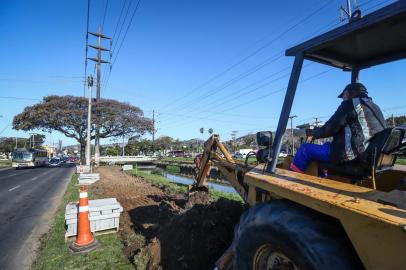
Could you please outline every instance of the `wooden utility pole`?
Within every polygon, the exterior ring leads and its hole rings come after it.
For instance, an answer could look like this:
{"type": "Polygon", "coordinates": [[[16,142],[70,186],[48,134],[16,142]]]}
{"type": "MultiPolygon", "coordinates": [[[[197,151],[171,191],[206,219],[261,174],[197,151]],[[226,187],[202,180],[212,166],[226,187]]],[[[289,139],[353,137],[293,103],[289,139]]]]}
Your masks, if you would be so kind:
{"type": "Polygon", "coordinates": [[[87,45],[92,48],[97,50],[97,58],[93,58],[89,57],[88,59],[93,61],[97,63],[96,92],[96,118],[95,141],[95,167],[99,166],[100,160],[100,115],[99,111],[100,101],[100,87],[101,89],[100,80],[100,64],[110,64],[110,70],[111,68],[111,38],[102,34],[102,29],[100,26],[98,33],[88,32],[90,34],[98,38],[98,46],[90,45],[87,45]],[[102,51],[106,52],[110,52],[110,61],[102,60],[102,51]],[[110,40],[110,48],[108,49],[102,47],[102,39],[110,40]]]}
{"type": "Polygon", "coordinates": [[[291,124],[291,137],[292,153],[290,154],[294,155],[295,150],[294,141],[293,124],[293,118],[299,117],[296,115],[291,115],[293,116],[289,116],[289,117],[291,124]]]}

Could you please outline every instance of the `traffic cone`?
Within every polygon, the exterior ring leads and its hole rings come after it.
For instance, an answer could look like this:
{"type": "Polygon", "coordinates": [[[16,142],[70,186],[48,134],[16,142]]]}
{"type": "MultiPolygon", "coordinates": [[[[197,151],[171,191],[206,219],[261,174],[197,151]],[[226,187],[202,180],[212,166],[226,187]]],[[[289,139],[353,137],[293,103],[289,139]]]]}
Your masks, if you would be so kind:
{"type": "Polygon", "coordinates": [[[71,244],[70,248],[72,252],[80,254],[83,253],[87,253],[97,248],[99,245],[97,241],[93,236],[91,232],[90,226],[89,213],[88,200],[87,187],[83,186],[80,190],[79,210],[78,219],[78,232],[76,241],[71,244]]]}

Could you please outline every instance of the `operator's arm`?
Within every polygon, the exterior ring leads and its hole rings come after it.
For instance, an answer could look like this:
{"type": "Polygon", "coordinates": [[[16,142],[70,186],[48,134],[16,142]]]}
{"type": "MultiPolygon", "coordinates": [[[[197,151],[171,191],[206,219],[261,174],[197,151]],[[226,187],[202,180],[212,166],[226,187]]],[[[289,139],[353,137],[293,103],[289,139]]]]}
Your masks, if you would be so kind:
{"type": "Polygon", "coordinates": [[[331,118],[321,127],[320,128],[316,128],[313,132],[313,137],[317,139],[321,138],[325,138],[333,136],[343,128],[347,123],[347,119],[352,111],[352,102],[353,101],[349,100],[347,101],[343,101],[331,118]]]}

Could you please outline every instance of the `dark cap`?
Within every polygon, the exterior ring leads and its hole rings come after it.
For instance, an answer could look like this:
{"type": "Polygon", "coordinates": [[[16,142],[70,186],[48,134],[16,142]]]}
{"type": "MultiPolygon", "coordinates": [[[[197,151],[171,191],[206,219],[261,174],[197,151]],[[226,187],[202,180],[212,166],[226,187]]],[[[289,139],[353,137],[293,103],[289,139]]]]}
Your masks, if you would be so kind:
{"type": "Polygon", "coordinates": [[[342,98],[345,91],[348,91],[351,98],[358,96],[360,94],[365,93],[363,94],[368,94],[366,87],[361,83],[351,83],[347,85],[338,97],[338,98],[342,98]]]}

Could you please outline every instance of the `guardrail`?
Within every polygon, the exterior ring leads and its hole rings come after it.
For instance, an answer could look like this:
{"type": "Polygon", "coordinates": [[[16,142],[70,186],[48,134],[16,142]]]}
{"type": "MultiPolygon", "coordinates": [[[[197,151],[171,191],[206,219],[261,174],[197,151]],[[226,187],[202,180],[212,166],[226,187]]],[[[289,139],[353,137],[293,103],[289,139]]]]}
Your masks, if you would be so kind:
{"type": "Polygon", "coordinates": [[[101,157],[100,158],[100,162],[108,163],[112,164],[116,163],[133,162],[152,162],[157,160],[157,157],[145,156],[103,156],[101,157]]]}

